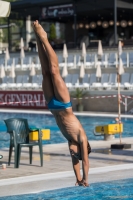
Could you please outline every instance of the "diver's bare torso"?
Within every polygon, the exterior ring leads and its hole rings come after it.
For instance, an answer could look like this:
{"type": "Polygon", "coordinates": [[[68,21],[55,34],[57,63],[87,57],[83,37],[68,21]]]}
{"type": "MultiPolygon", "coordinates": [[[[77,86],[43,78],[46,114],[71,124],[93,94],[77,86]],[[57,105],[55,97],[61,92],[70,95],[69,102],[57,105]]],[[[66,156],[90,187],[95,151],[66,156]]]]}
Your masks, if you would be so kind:
{"type": "Polygon", "coordinates": [[[72,110],[72,108],[67,108],[69,109],[62,110],[58,111],[60,110],[53,110],[51,111],[54,116],[56,120],[57,124],[59,127],[61,131],[64,136],[70,143],[73,142],[80,144],[81,141],[82,143],[82,138],[85,137],[86,137],[86,135],[82,127],[82,126],[79,121],[73,113],[72,110]]]}

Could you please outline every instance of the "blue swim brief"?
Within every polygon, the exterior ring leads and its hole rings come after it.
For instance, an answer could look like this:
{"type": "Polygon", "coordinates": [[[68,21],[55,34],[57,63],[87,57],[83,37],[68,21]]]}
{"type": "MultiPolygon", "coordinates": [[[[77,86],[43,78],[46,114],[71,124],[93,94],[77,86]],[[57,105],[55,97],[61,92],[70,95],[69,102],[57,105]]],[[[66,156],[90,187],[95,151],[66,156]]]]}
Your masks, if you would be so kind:
{"type": "Polygon", "coordinates": [[[62,109],[60,110],[65,109],[72,107],[72,103],[70,102],[67,103],[61,102],[54,97],[53,97],[48,104],[49,111],[50,110],[57,110],[60,109],[58,110],[62,109]]]}

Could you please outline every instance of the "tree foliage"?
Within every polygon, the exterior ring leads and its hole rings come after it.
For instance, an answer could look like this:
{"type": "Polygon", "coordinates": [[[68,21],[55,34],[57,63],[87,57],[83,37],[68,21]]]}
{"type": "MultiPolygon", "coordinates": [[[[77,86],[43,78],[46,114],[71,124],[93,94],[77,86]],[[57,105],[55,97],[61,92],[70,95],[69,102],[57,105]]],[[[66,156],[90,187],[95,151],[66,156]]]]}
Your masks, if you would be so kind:
{"type": "Polygon", "coordinates": [[[51,40],[55,40],[56,38],[56,34],[55,25],[53,24],[50,25],[50,30],[49,39],[51,40]]]}
{"type": "MultiPolygon", "coordinates": [[[[2,34],[0,31],[0,42],[8,42],[8,28],[4,28],[3,30],[2,28],[2,34]]],[[[15,23],[17,26],[22,27],[23,25],[23,21],[21,20],[10,20],[10,23],[15,23]]],[[[7,17],[5,18],[0,18],[0,25],[4,25],[8,24],[8,18],[7,17]]],[[[18,0],[5,0],[8,2],[13,2],[18,0]]]]}
{"type": "Polygon", "coordinates": [[[85,95],[86,97],[87,91],[84,91],[84,89],[76,88],[76,90],[71,92],[70,95],[72,97],[77,99],[79,104],[81,103],[81,100],[85,95]]]}

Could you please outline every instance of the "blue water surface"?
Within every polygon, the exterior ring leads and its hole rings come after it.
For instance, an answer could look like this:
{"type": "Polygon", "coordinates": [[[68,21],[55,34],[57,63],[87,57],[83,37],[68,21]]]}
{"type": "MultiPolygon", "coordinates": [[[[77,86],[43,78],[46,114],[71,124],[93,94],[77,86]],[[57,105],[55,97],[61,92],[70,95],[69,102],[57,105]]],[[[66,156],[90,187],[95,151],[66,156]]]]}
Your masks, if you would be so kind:
{"type": "Polygon", "coordinates": [[[124,200],[133,200],[133,179],[127,179],[125,180],[120,180],[108,182],[100,183],[95,183],[90,185],[90,187],[76,187],[66,188],[44,192],[33,194],[21,195],[5,197],[1,197],[0,200],[32,200],[30,199],[35,200],[124,200]]]}
{"type": "MultiPolygon", "coordinates": [[[[5,124],[3,120],[5,119],[12,118],[24,118],[28,119],[28,122],[31,127],[34,126],[41,128],[51,129],[51,138],[52,139],[43,141],[44,144],[50,144],[67,142],[66,140],[59,129],[53,116],[54,115],[44,114],[37,114],[17,113],[6,113],[2,112],[4,113],[0,113],[0,142],[0,148],[7,147],[9,147],[9,135],[10,134],[6,133],[6,128],[5,124]]],[[[83,116],[77,116],[77,117],[81,123],[86,133],[89,140],[99,140],[103,139],[103,136],[94,136],[93,131],[96,125],[104,125],[112,123],[116,123],[115,122],[114,118],[110,117],[101,117],[83,116]]],[[[124,127],[124,131],[122,135],[122,137],[133,137],[133,119],[129,118],[123,118],[122,120],[124,127]]],[[[119,135],[116,135],[116,137],[119,137],[119,135]]]]}

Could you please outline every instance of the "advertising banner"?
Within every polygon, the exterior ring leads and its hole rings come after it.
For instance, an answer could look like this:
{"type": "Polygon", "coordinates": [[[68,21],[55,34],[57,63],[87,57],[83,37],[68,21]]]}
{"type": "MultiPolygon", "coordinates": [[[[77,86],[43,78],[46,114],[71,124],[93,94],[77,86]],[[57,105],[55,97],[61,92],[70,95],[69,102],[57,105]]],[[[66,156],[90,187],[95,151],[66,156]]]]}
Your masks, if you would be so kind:
{"type": "Polygon", "coordinates": [[[73,4],[69,4],[65,5],[53,6],[47,7],[43,7],[42,10],[42,18],[51,18],[60,17],[73,16],[74,14],[74,8],[73,4]]]}
{"type": "Polygon", "coordinates": [[[42,91],[0,91],[0,108],[23,108],[34,109],[47,108],[44,96],[42,91]]]}

